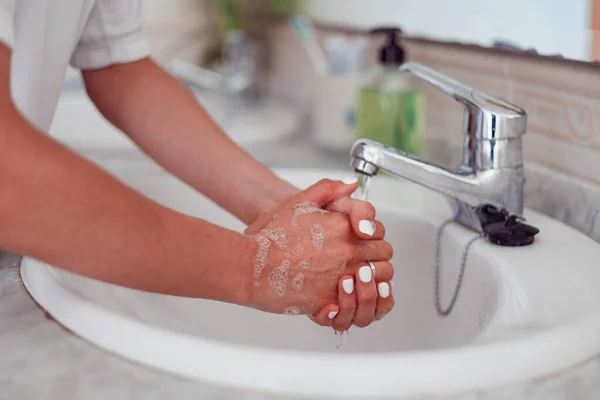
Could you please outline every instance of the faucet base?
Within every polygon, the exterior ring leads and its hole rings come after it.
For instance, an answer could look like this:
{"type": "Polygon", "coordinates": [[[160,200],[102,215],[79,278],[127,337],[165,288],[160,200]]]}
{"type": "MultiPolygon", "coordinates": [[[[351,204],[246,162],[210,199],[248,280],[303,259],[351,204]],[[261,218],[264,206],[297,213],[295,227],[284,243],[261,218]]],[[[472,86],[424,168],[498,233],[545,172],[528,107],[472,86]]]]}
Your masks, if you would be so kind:
{"type": "Polygon", "coordinates": [[[447,196],[448,200],[451,204],[455,215],[455,220],[464,226],[469,228],[479,233],[483,233],[483,229],[480,221],[476,213],[476,208],[466,203],[451,197],[447,196]]]}

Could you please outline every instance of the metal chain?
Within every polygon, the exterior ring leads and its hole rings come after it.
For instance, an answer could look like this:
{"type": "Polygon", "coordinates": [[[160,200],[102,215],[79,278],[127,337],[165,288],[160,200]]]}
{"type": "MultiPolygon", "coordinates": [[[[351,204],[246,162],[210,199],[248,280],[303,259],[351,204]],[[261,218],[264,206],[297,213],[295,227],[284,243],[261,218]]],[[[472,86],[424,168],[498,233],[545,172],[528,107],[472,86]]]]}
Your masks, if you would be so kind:
{"type": "Polygon", "coordinates": [[[452,298],[448,307],[444,309],[441,307],[440,292],[440,269],[441,237],[445,227],[456,220],[456,216],[447,220],[439,227],[436,235],[435,250],[435,287],[434,292],[435,300],[435,304],[438,314],[445,317],[451,313],[454,307],[461,288],[466,265],[468,252],[472,244],[479,239],[485,237],[484,232],[470,239],[464,248],[462,253],[459,273],[452,298]]]}

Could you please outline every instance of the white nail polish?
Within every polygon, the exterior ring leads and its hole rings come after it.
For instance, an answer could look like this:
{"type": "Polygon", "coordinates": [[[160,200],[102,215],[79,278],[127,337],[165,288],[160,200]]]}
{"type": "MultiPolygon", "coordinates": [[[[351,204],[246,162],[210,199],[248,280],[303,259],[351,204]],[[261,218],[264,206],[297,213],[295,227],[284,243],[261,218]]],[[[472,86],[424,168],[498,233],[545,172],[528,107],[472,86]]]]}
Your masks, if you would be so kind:
{"type": "Polygon", "coordinates": [[[390,294],[390,289],[389,284],[385,282],[382,282],[378,284],[378,292],[380,297],[383,298],[388,298],[390,294]]]}
{"type": "Polygon", "coordinates": [[[338,311],[331,311],[330,313],[329,311],[328,317],[330,320],[334,318],[335,318],[335,317],[338,313],[338,311]]]}
{"type": "Polygon", "coordinates": [[[359,269],[359,277],[362,282],[367,283],[371,281],[372,277],[372,271],[370,266],[364,266],[359,269]]]}
{"type": "Polygon", "coordinates": [[[354,283],[352,279],[345,279],[342,283],[343,288],[345,293],[348,294],[352,294],[354,290],[354,283]]]}
{"type": "Polygon", "coordinates": [[[342,182],[347,185],[352,185],[358,182],[358,179],[355,177],[350,177],[343,179],[342,182]]]}
{"type": "Polygon", "coordinates": [[[369,236],[373,236],[375,232],[376,226],[374,222],[373,221],[365,220],[361,220],[359,223],[359,231],[369,236]]]}

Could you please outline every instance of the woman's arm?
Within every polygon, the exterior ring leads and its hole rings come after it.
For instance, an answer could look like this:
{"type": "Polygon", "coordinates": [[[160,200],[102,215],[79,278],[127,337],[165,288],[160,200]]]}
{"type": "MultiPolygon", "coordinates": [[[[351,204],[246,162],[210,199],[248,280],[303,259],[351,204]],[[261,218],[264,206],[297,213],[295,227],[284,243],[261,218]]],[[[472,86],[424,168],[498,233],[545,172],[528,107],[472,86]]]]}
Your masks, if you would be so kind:
{"type": "Polygon", "coordinates": [[[0,44],[0,248],[33,257],[82,275],[137,289],[176,295],[207,298],[239,304],[247,304],[253,256],[256,252],[256,245],[252,239],[238,233],[171,211],[130,189],[100,169],[38,131],[19,114],[11,100],[9,90],[9,67],[10,51],[0,44]]]}
{"type": "Polygon", "coordinates": [[[105,68],[83,72],[88,94],[105,117],[126,133],[147,153],[168,170],[247,223],[253,223],[260,213],[277,205],[283,200],[296,193],[297,189],[277,176],[266,167],[257,161],[227,137],[200,105],[187,88],[164,71],[149,58],[137,62],[115,65],[105,68]]]}

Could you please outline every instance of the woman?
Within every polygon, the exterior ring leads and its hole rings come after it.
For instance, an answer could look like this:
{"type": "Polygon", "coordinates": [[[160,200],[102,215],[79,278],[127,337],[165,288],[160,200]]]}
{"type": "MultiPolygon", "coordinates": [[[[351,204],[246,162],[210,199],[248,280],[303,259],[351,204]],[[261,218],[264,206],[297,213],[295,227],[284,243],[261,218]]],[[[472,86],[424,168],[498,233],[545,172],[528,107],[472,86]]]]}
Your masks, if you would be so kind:
{"type": "Polygon", "coordinates": [[[302,192],[279,178],[228,139],[187,90],[148,57],[148,46],[140,30],[141,0],[84,0],[76,2],[49,0],[0,0],[0,248],[32,257],[93,278],[141,290],[224,301],[275,313],[308,314],[317,323],[345,331],[353,324],[365,327],[394,307],[388,283],[392,276],[391,246],[383,240],[384,230],[370,204],[349,199],[357,183],[322,181],[302,192]],[[53,116],[67,64],[82,70],[87,92],[102,114],[166,169],[250,225],[245,233],[236,232],[170,210],[130,189],[100,169],[45,135],[53,116]]]}

